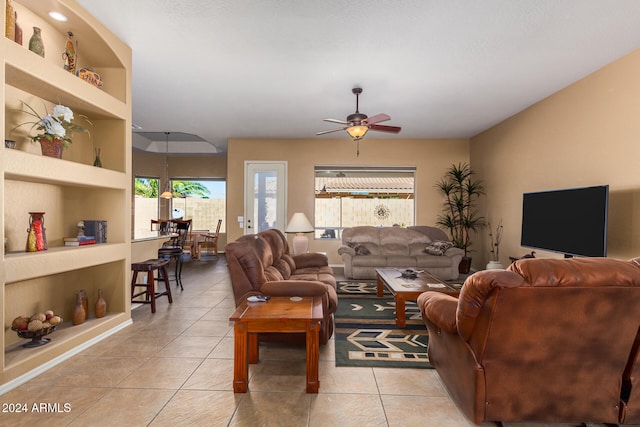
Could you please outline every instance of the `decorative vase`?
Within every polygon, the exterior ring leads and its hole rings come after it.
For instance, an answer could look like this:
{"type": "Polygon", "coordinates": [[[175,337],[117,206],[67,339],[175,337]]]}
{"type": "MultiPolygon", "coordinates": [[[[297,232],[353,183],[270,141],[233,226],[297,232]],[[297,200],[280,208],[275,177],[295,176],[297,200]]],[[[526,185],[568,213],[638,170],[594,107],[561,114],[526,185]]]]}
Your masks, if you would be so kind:
{"type": "Polygon", "coordinates": [[[23,41],[23,31],[20,25],[18,24],[17,19],[17,11],[15,14],[15,37],[14,41],[20,45],[22,45],[23,41]]]}
{"type": "Polygon", "coordinates": [[[461,261],[458,268],[460,274],[468,274],[470,271],[471,265],[471,261],[472,261],[471,257],[464,256],[461,260],[461,261]]]}
{"type": "Polygon", "coordinates": [[[11,40],[15,40],[15,11],[13,5],[12,0],[6,0],[6,21],[5,34],[6,38],[11,40]]]}
{"type": "Polygon", "coordinates": [[[106,315],[107,307],[106,302],[103,296],[103,292],[101,288],[99,288],[98,291],[98,298],[95,305],[95,317],[97,318],[101,318],[105,316],[106,315]]]}
{"type": "Polygon", "coordinates": [[[100,167],[102,167],[102,163],[100,157],[101,149],[99,148],[95,148],[95,152],[96,156],[94,161],[93,166],[100,167]]]}
{"type": "Polygon", "coordinates": [[[28,235],[26,247],[26,252],[34,252],[47,250],[46,230],[44,226],[44,212],[29,212],[30,216],[29,221],[29,228],[27,229],[28,235]]]}
{"type": "Polygon", "coordinates": [[[89,312],[88,309],[88,298],[86,293],[84,290],[80,290],[79,292],[80,298],[81,296],[81,301],[85,314],[85,319],[89,312]]]}
{"type": "Polygon", "coordinates": [[[78,325],[83,323],[86,319],[86,311],[83,304],[82,297],[80,292],[76,294],[76,304],[73,316],[73,325],[78,325]]]}
{"type": "Polygon", "coordinates": [[[62,158],[63,144],[63,140],[56,138],[53,139],[43,138],[39,140],[43,157],[44,156],[51,157],[60,159],[62,158]]]}
{"type": "Polygon", "coordinates": [[[41,28],[33,26],[33,34],[29,42],[29,50],[43,57],[45,56],[44,44],[41,35],[41,28]]]}
{"type": "Polygon", "coordinates": [[[504,269],[504,267],[502,263],[498,261],[492,261],[494,260],[490,261],[489,262],[486,267],[487,270],[504,269]]]}

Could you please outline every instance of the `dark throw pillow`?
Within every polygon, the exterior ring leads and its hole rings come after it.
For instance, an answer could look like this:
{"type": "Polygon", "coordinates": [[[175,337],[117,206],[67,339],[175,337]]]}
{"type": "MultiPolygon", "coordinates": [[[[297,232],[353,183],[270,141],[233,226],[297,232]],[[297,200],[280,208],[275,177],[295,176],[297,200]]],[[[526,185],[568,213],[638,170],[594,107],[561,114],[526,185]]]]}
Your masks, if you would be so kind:
{"type": "Polygon", "coordinates": [[[447,241],[434,241],[427,246],[425,250],[428,254],[433,255],[443,256],[446,251],[454,246],[453,242],[447,241]]]}
{"type": "Polygon", "coordinates": [[[371,253],[365,246],[358,244],[354,242],[348,242],[347,245],[355,250],[356,255],[370,255],[371,253]]]}

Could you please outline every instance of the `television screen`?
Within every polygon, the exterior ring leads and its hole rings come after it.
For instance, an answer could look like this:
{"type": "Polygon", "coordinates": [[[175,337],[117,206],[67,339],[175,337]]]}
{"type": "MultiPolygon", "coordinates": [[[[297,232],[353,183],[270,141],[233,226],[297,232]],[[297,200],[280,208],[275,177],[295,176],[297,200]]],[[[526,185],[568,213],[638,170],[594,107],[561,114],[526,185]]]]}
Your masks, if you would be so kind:
{"type": "Polygon", "coordinates": [[[523,197],[523,208],[521,246],[557,252],[570,256],[606,257],[608,198],[608,185],[599,186],[539,192],[525,193],[523,197]]]}

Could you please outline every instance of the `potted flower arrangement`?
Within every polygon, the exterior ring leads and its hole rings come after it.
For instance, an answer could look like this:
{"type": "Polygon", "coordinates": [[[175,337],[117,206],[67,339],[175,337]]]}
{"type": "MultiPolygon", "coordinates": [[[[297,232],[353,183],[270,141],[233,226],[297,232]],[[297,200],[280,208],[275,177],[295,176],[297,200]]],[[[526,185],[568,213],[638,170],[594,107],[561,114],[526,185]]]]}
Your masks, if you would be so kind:
{"type": "MultiPolygon", "coordinates": [[[[61,158],[63,148],[67,148],[72,141],[71,136],[73,132],[88,132],[88,130],[74,123],[74,113],[70,108],[59,104],[54,106],[50,113],[40,116],[37,111],[22,100],[23,112],[35,118],[36,120],[22,123],[13,128],[11,132],[24,125],[31,125],[30,132],[35,129],[43,132],[35,136],[31,137],[32,141],[40,143],[43,156],[61,158]]],[[[90,124],[91,124],[85,116],[81,116],[90,124]]]]}
{"type": "Polygon", "coordinates": [[[490,260],[486,267],[487,270],[494,269],[501,269],[505,268],[499,259],[499,249],[502,238],[502,234],[503,230],[502,220],[500,220],[495,230],[495,235],[493,232],[489,223],[490,230],[489,234],[491,247],[490,250],[490,260]]]}
{"type": "Polygon", "coordinates": [[[471,232],[476,232],[485,226],[484,218],[480,215],[476,205],[480,196],[484,195],[484,187],[482,181],[474,178],[474,173],[468,163],[459,163],[458,165],[452,164],[440,181],[435,186],[445,198],[442,212],[438,217],[436,224],[440,227],[449,230],[454,246],[464,250],[464,255],[459,267],[459,272],[465,274],[470,271],[471,259],[468,254],[471,243],[471,232]]]}

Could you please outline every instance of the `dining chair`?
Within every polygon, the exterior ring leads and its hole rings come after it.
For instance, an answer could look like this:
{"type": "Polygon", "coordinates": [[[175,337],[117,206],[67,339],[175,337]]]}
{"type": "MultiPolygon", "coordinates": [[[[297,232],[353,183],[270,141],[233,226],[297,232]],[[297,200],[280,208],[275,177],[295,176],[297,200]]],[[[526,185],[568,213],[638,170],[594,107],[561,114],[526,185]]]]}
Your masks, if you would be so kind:
{"type": "Polygon", "coordinates": [[[218,259],[218,240],[221,226],[222,222],[222,219],[219,219],[217,225],[215,233],[209,233],[202,235],[202,240],[199,241],[198,246],[198,260],[201,260],[204,250],[205,256],[212,256],[218,259]]]}

